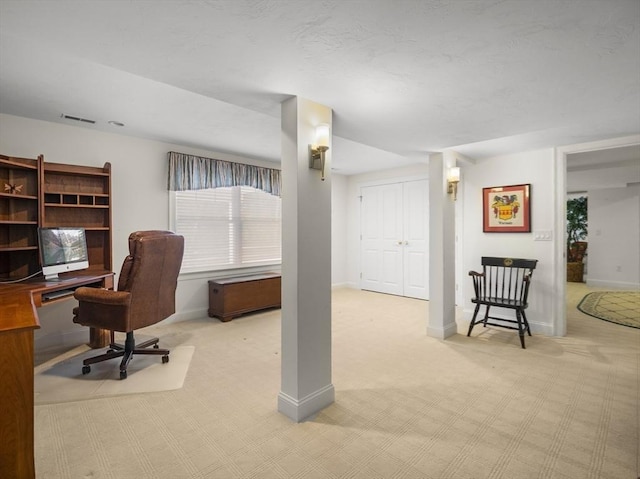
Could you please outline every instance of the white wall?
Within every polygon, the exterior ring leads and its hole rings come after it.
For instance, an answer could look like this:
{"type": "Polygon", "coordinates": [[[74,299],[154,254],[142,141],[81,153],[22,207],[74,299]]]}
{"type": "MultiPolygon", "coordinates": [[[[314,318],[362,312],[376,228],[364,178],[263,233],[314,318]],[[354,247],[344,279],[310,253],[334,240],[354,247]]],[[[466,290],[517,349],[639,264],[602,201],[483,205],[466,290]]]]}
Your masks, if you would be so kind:
{"type": "Polygon", "coordinates": [[[589,228],[588,249],[587,253],[589,266],[587,284],[594,287],[611,288],[640,288],[640,185],[636,184],[625,188],[616,188],[592,190],[588,191],[588,220],[589,228]]]}
{"type": "MultiPolygon", "coordinates": [[[[471,270],[481,271],[481,256],[491,256],[535,259],[539,261],[533,276],[529,300],[529,307],[527,315],[532,331],[551,335],[553,330],[554,266],[554,244],[558,241],[564,241],[563,232],[557,232],[551,241],[534,241],[534,231],[553,231],[555,218],[554,209],[554,163],[555,153],[553,149],[545,149],[482,160],[473,165],[463,166],[460,186],[463,190],[464,203],[462,208],[464,232],[462,239],[464,277],[457,279],[462,288],[464,314],[465,320],[470,321],[473,310],[471,301],[472,291],[471,279],[466,274],[471,270]],[[482,198],[482,188],[531,183],[531,233],[483,233],[482,198]]],[[[511,313],[505,309],[506,317],[511,313]]]]}
{"type": "MultiPolygon", "coordinates": [[[[117,273],[127,252],[126,239],[131,230],[169,228],[169,193],[166,189],[167,167],[166,153],[170,150],[270,167],[274,164],[230,155],[75,127],[0,114],[0,153],[33,158],[44,153],[46,161],[102,167],[106,161],[111,162],[113,174],[113,266],[117,273]]],[[[533,257],[540,260],[532,288],[529,317],[533,329],[551,335],[553,283],[558,279],[552,277],[553,252],[555,243],[560,241],[564,250],[564,230],[554,232],[553,242],[533,241],[533,233],[482,233],[481,187],[526,183],[532,183],[532,231],[554,231],[554,150],[539,150],[483,160],[474,165],[463,165],[458,204],[463,217],[462,251],[463,275],[458,281],[463,290],[465,317],[469,319],[471,311],[469,270],[479,268],[481,255],[533,257]]],[[[360,268],[360,186],[379,182],[391,182],[429,174],[425,164],[346,177],[332,173],[332,284],[358,287],[360,268]]],[[[625,235],[614,236],[614,240],[630,241],[615,248],[598,244],[594,231],[598,229],[591,218],[589,277],[610,282],[638,284],[638,273],[632,265],[639,265],[638,236],[629,236],[629,232],[638,231],[638,194],[636,185],[635,195],[623,201],[625,235]],[[591,261],[604,250],[607,254],[605,264],[621,265],[621,271],[611,277],[593,270],[591,261]],[[613,250],[623,253],[630,261],[609,257],[613,250]]],[[[76,301],[68,301],[39,309],[43,328],[35,333],[41,340],[55,333],[64,344],[78,344],[86,339],[86,328],[71,324],[71,310],[76,301]]],[[[179,320],[204,316],[208,305],[207,280],[214,277],[208,273],[180,277],[177,304],[179,320]]],[[[603,235],[620,229],[620,224],[599,227],[603,235]]],[[[606,206],[601,209],[604,220],[613,221],[615,217],[606,206]]],[[[593,202],[589,192],[590,211],[593,202]]]]}
{"type": "Polygon", "coordinates": [[[347,210],[346,206],[347,202],[347,195],[348,181],[346,176],[331,173],[332,189],[332,281],[333,287],[345,286],[347,282],[347,251],[346,247],[347,241],[348,223],[347,210]]]}
{"type": "MultiPolygon", "coordinates": [[[[268,162],[216,152],[195,149],[178,145],[95,131],[91,129],[33,120],[9,115],[0,114],[0,152],[7,155],[34,158],[43,153],[46,162],[74,164],[101,167],[108,161],[112,166],[113,269],[117,274],[128,251],[127,240],[129,234],[136,230],[169,228],[169,194],[167,190],[168,150],[273,168],[279,166],[268,162]]],[[[62,344],[73,345],[86,341],[86,328],[73,324],[71,311],[76,302],[72,300],[39,309],[42,328],[36,332],[36,347],[62,344]]],[[[180,276],[177,294],[177,313],[171,320],[205,316],[208,305],[208,280],[216,276],[203,273],[180,276]]],[[[337,219],[333,241],[333,282],[345,283],[344,246],[346,219],[345,211],[340,206],[346,195],[346,178],[333,174],[335,211],[337,219]]]]}

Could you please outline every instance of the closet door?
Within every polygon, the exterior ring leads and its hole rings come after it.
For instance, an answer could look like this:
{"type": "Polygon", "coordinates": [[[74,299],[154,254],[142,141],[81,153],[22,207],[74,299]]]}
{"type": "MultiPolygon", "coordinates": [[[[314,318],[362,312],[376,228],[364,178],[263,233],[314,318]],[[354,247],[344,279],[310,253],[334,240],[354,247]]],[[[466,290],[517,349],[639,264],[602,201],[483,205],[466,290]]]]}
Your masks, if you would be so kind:
{"type": "Polygon", "coordinates": [[[426,179],[378,186],[365,187],[361,188],[361,259],[362,263],[361,288],[370,291],[427,299],[428,289],[428,195],[426,179]]]}
{"type": "Polygon", "coordinates": [[[420,299],[428,299],[428,273],[429,269],[428,252],[429,247],[428,238],[428,214],[429,210],[428,195],[428,184],[426,180],[407,182],[403,184],[403,270],[404,275],[403,286],[403,295],[420,299]]]}
{"type": "Polygon", "coordinates": [[[402,295],[403,289],[402,200],[402,184],[391,184],[378,186],[361,188],[361,256],[362,262],[361,285],[362,289],[384,293],[402,295]]]}

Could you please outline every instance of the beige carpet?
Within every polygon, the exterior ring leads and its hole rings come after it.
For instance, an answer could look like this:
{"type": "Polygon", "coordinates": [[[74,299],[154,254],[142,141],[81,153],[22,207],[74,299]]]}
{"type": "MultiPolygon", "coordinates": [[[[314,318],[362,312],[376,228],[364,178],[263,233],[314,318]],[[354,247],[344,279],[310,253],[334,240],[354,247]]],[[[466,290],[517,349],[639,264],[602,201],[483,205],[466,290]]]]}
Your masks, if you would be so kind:
{"type": "Polygon", "coordinates": [[[587,294],[577,306],[579,310],[591,316],[607,321],[634,328],[640,328],[640,291],[606,291],[604,292],[594,292],[587,294]]]}
{"type": "Polygon", "coordinates": [[[173,390],[182,388],[194,350],[194,346],[181,346],[171,349],[169,363],[163,364],[160,356],[137,355],[133,357],[127,369],[128,378],[120,381],[119,374],[120,358],[91,365],[91,372],[85,375],[82,374],[82,360],[101,353],[105,350],[94,350],[86,346],[80,346],[35,368],[34,384],[36,405],[93,399],[114,396],[173,390]]]}
{"type": "Polygon", "coordinates": [[[38,479],[457,479],[636,479],[638,472],[640,330],[622,327],[582,314],[575,306],[590,290],[582,285],[569,288],[568,336],[554,339],[537,334],[527,338],[527,350],[520,349],[517,332],[488,327],[475,337],[466,337],[467,324],[461,321],[458,335],[443,341],[426,336],[427,302],[341,288],[333,293],[333,379],[337,401],[307,422],[295,424],[277,411],[277,396],[280,389],[280,314],[278,310],[242,317],[227,323],[208,318],[154,327],[154,332],[168,348],[191,344],[196,348],[182,389],[35,406],[36,471],[38,479]]]}

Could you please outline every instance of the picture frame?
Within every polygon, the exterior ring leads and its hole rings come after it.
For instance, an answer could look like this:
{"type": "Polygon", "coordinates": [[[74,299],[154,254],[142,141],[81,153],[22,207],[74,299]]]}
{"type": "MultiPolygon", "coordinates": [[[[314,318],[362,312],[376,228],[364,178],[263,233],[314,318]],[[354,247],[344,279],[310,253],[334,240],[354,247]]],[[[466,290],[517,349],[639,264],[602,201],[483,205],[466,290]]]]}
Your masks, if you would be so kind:
{"type": "Polygon", "coordinates": [[[483,188],[483,232],[488,233],[526,233],[531,232],[531,213],[530,208],[531,188],[531,184],[513,185],[489,187],[483,188]]]}

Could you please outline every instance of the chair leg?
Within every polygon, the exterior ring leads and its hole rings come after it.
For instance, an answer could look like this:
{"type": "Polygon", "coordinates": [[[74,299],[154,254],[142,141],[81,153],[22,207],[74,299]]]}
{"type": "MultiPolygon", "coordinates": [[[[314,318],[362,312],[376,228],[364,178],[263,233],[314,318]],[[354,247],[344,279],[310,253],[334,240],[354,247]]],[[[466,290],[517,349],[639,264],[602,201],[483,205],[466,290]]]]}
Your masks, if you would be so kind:
{"type": "Polygon", "coordinates": [[[120,365],[120,379],[127,379],[127,367],[134,354],[155,355],[161,355],[163,364],[168,363],[170,351],[167,349],[160,349],[158,346],[159,338],[153,338],[136,345],[133,332],[127,332],[125,343],[124,355],[120,365]],[[154,346],[150,350],[149,346],[154,346]]]}
{"type": "Polygon", "coordinates": [[[120,379],[126,379],[127,375],[127,367],[132,358],[135,348],[135,341],[134,337],[133,332],[127,332],[124,347],[124,352],[122,360],[120,364],[120,379]]]}
{"type": "Polygon", "coordinates": [[[87,366],[93,364],[107,360],[117,358],[124,354],[124,350],[116,350],[114,351],[110,351],[106,353],[83,360],[83,365],[87,366]]]}
{"type": "Polygon", "coordinates": [[[521,311],[518,309],[516,309],[516,315],[518,328],[518,332],[522,348],[522,349],[526,349],[525,344],[525,327],[524,327],[521,315],[521,311]]]}
{"type": "Polygon", "coordinates": [[[84,360],[82,372],[86,374],[90,372],[90,364],[92,364],[115,358],[122,357],[119,368],[120,372],[120,379],[127,379],[127,368],[134,354],[157,355],[161,355],[163,364],[169,361],[170,350],[166,349],[160,349],[158,346],[159,338],[153,338],[136,345],[133,332],[126,332],[126,338],[124,344],[119,344],[114,342],[113,334],[112,332],[111,343],[106,353],[93,357],[84,360]]]}
{"type": "Polygon", "coordinates": [[[529,336],[532,336],[527,318],[526,317],[525,310],[522,310],[521,312],[522,316],[526,329],[527,332],[529,336]]]}
{"type": "Polygon", "coordinates": [[[147,349],[149,348],[142,349],[136,348],[133,352],[134,354],[149,355],[160,355],[165,356],[170,354],[170,350],[161,348],[157,348],[147,349]]]}
{"type": "Polygon", "coordinates": [[[483,326],[486,327],[489,316],[490,306],[488,305],[486,305],[486,309],[485,314],[483,321],[483,326]]]}
{"type": "Polygon", "coordinates": [[[127,375],[127,367],[133,356],[134,350],[125,350],[123,353],[123,357],[121,362],[120,365],[120,379],[126,379],[127,375]]]}
{"type": "Polygon", "coordinates": [[[142,349],[147,348],[150,346],[154,346],[154,348],[155,348],[159,347],[157,345],[159,341],[159,338],[153,338],[136,345],[135,344],[136,349],[142,349]]]}
{"type": "Polygon", "coordinates": [[[153,338],[136,345],[133,351],[134,354],[155,355],[159,355],[163,356],[163,363],[168,362],[168,355],[170,354],[170,350],[162,348],[162,349],[158,347],[159,338],[153,338]],[[153,348],[149,348],[149,346],[153,346],[153,348]]]}
{"type": "Polygon", "coordinates": [[[481,304],[476,304],[476,306],[474,312],[469,328],[467,336],[469,337],[475,324],[476,318],[479,311],[480,305],[481,304]]]}

